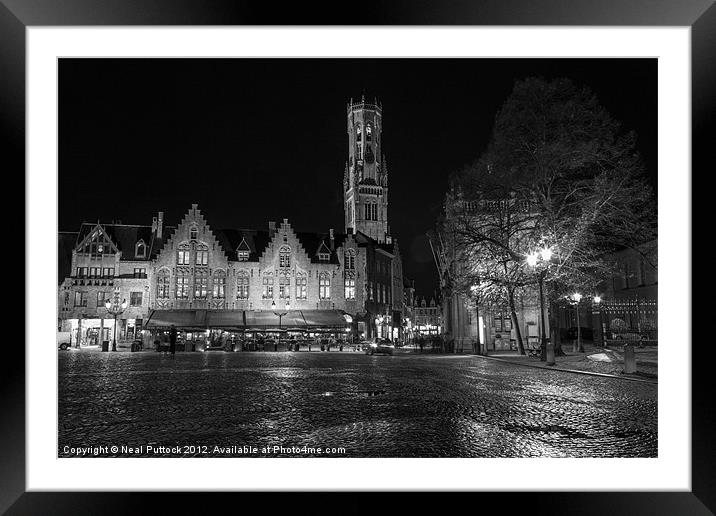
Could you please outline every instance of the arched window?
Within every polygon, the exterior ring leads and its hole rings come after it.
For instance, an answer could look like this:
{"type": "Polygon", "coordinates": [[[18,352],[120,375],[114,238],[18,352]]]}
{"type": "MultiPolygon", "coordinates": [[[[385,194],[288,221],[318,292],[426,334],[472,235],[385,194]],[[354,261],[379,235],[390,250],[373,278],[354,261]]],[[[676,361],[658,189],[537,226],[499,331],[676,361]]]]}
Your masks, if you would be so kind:
{"type": "Polygon", "coordinates": [[[319,277],[319,299],[330,299],[330,278],[326,272],[322,272],[319,277]]]}
{"type": "Polygon", "coordinates": [[[161,299],[165,299],[169,298],[170,278],[168,269],[163,269],[158,272],[157,277],[157,298],[161,299]]]}
{"type": "Polygon", "coordinates": [[[135,251],[135,256],[139,258],[145,258],[146,256],[146,246],[143,240],[139,240],[136,244],[135,251]]]}
{"type": "Polygon", "coordinates": [[[192,226],[190,229],[190,240],[195,241],[198,239],[198,229],[196,226],[192,226]]]}
{"type": "Polygon", "coordinates": [[[372,140],[372,128],[369,124],[367,127],[366,125],[366,140],[367,142],[371,142],[372,140]]]}
{"type": "Polygon", "coordinates": [[[356,141],[357,143],[361,143],[362,141],[362,127],[359,123],[356,127],[356,141]]]}
{"type": "Polygon", "coordinates": [[[198,266],[204,266],[208,265],[208,254],[209,256],[208,246],[200,243],[197,247],[195,265],[198,266]]]}
{"type": "Polygon", "coordinates": [[[249,298],[249,277],[247,272],[242,270],[238,272],[237,287],[237,299],[242,299],[244,300],[249,298]]]}
{"type": "Polygon", "coordinates": [[[286,246],[281,246],[279,253],[279,261],[280,267],[286,267],[286,268],[291,266],[291,251],[290,247],[286,246]]]}
{"type": "Polygon", "coordinates": [[[352,249],[350,249],[345,252],[344,257],[344,268],[347,270],[355,270],[355,251],[352,249]]]}
{"type": "Polygon", "coordinates": [[[178,246],[177,255],[177,265],[190,265],[190,246],[185,243],[178,246]]]}

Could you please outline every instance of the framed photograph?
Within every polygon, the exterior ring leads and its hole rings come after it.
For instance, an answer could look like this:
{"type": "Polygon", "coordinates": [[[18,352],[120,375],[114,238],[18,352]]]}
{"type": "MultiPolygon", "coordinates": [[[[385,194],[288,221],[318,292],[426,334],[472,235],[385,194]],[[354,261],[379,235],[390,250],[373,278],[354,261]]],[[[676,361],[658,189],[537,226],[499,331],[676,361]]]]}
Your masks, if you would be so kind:
{"type": "Polygon", "coordinates": [[[202,5],[125,2],[120,10],[96,4],[2,1],[0,43],[7,168],[24,176],[26,188],[26,321],[20,345],[7,345],[8,374],[3,377],[4,434],[1,509],[8,514],[136,512],[142,491],[195,492],[198,496],[175,510],[198,511],[215,492],[456,491],[516,499],[537,513],[710,514],[714,511],[711,414],[704,348],[691,347],[691,178],[694,167],[703,167],[713,131],[715,9],[711,2],[618,3],[494,2],[437,7],[420,2],[400,10],[374,4],[352,15],[352,26],[337,12],[270,13],[244,3],[218,2],[202,5]]]}

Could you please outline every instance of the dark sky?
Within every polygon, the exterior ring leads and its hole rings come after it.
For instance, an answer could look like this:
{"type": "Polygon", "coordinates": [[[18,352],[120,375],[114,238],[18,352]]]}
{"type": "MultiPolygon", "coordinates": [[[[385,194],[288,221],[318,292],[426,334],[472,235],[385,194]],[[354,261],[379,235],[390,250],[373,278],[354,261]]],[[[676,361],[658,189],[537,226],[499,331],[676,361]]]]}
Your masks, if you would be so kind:
{"type": "Polygon", "coordinates": [[[437,275],[425,234],[439,214],[449,174],[474,160],[485,148],[497,111],[511,91],[515,80],[529,76],[566,77],[591,88],[613,116],[638,134],[638,145],[655,186],[656,181],[657,103],[657,59],[82,59],[61,59],[59,69],[59,230],[76,231],[82,221],[94,221],[150,224],[157,211],[165,211],[165,224],[176,225],[192,203],[197,203],[213,227],[265,228],[270,220],[288,219],[298,231],[344,231],[342,181],[347,154],[346,105],[350,98],[378,98],[383,105],[383,138],[389,173],[389,217],[392,234],[400,241],[407,276],[414,279],[417,293],[429,296],[437,286],[437,275]]]}

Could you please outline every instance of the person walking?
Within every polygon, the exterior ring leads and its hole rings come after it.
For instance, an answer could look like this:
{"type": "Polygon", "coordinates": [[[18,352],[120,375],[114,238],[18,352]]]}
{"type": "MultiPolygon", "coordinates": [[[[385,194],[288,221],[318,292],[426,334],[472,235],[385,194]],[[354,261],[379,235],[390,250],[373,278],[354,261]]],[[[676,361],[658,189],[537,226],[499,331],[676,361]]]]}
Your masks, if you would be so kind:
{"type": "Polygon", "coordinates": [[[170,328],[169,337],[170,342],[169,347],[169,351],[172,358],[176,357],[175,356],[176,349],[177,331],[174,325],[172,324],[170,328]]]}

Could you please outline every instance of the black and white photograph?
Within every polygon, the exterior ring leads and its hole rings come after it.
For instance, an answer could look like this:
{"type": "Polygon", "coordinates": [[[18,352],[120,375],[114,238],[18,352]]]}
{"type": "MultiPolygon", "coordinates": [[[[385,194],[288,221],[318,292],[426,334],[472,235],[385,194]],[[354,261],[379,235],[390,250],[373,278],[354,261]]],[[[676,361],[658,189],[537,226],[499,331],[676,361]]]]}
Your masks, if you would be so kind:
{"type": "Polygon", "coordinates": [[[58,58],[57,275],[57,458],[64,458],[659,458],[659,376],[657,116],[658,58],[58,58]]]}

